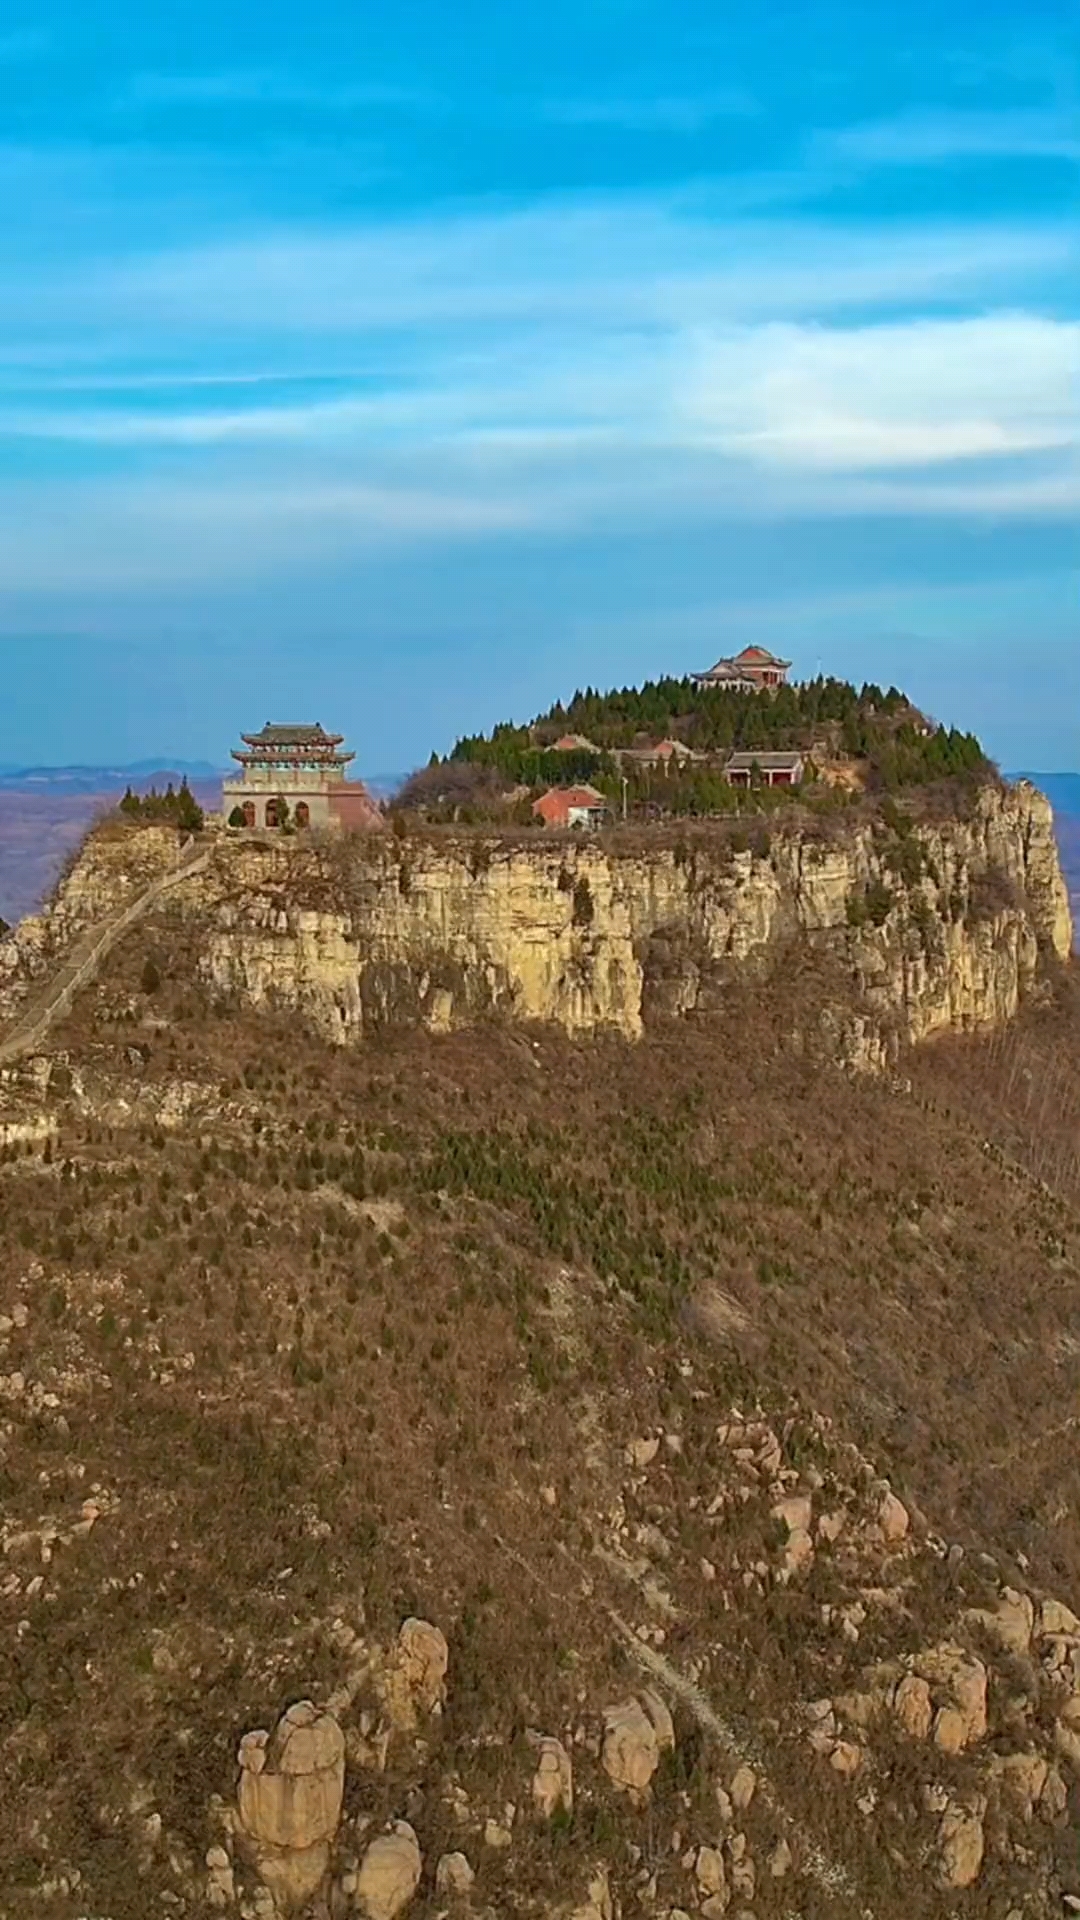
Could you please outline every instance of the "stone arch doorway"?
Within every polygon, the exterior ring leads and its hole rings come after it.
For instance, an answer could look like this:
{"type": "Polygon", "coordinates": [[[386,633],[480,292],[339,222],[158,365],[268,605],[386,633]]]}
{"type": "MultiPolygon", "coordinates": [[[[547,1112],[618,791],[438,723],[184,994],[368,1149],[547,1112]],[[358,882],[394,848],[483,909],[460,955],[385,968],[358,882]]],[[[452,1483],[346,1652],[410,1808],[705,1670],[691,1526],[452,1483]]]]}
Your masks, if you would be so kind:
{"type": "Polygon", "coordinates": [[[254,802],[249,800],[244,802],[242,810],[243,816],[243,823],[245,828],[254,828],[256,825],[256,810],[254,802]]]}
{"type": "Polygon", "coordinates": [[[276,799],[270,799],[266,801],[265,812],[265,823],[267,828],[275,828],[279,825],[278,814],[278,804],[276,799]]]}
{"type": "Polygon", "coordinates": [[[295,824],[298,829],[308,828],[310,824],[310,811],[309,804],[302,800],[297,802],[295,809],[295,824]]]}

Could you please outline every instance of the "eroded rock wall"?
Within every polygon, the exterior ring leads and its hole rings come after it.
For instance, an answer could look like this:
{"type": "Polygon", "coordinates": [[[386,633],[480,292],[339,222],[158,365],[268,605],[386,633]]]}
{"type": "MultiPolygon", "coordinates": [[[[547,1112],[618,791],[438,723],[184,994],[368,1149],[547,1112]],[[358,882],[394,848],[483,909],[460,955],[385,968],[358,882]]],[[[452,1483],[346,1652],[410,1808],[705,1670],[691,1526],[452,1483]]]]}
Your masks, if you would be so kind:
{"type": "MultiPolygon", "coordinates": [[[[854,1047],[869,1065],[896,1039],[918,1040],[940,1029],[991,1026],[1011,1019],[1044,965],[1070,954],[1071,925],[1048,803],[1024,783],[981,791],[968,816],[910,828],[863,821],[826,840],[788,828],[739,850],[721,835],[635,848],[591,840],[359,839],[330,844],[293,840],[267,845],[223,837],[206,871],[173,890],[170,911],[199,922],[200,971],[214,991],[253,1004],[293,1008],[329,1036],[345,1042],[387,1023],[420,1023],[441,1032],[492,1014],[557,1023],[571,1033],[607,1028],[635,1038],[651,1014],[705,1007],[732,979],[775,967],[799,943],[837,966],[861,1008],[854,1047]]],[[[107,911],[122,875],[92,849],[33,930],[32,957],[55,950],[89,913],[107,911]]],[[[8,976],[18,973],[22,930],[8,944],[8,976]]],[[[165,857],[148,842],[140,860],[165,857]]]]}

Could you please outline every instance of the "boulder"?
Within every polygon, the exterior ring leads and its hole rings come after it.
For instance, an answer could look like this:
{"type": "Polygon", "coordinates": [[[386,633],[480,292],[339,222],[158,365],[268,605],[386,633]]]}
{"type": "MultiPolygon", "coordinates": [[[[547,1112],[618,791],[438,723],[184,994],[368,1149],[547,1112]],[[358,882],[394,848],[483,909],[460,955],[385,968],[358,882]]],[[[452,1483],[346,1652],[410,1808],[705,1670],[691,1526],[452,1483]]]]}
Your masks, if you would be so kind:
{"type": "Polygon", "coordinates": [[[403,1623],[381,1679],[381,1691],[388,1719],[396,1731],[414,1732],[421,1719],[440,1709],[445,1698],[448,1649],[445,1637],[439,1628],[424,1620],[410,1618],[403,1623]]]}
{"type": "Polygon", "coordinates": [[[694,1866],[694,1872],[702,1899],[723,1898],[727,1891],[726,1878],[723,1856],[719,1849],[709,1846],[700,1846],[697,1851],[694,1866]]]}
{"type": "Polygon", "coordinates": [[[783,1551],[782,1568],[783,1572],[790,1575],[801,1570],[811,1562],[814,1556],[814,1548],[812,1536],[808,1530],[803,1528],[793,1528],[789,1534],[783,1551]]]}
{"type": "Polygon", "coordinates": [[[772,1509],[772,1517],[784,1525],[789,1535],[797,1531],[809,1533],[812,1515],[812,1498],[809,1494],[789,1496],[777,1502],[772,1509]]]}
{"type": "Polygon", "coordinates": [[[933,1722],[933,1709],[929,1685],[926,1680],[915,1674],[908,1674],[898,1685],[893,1696],[893,1713],[900,1730],[915,1740],[928,1738],[933,1722]]]}
{"type": "Polygon", "coordinates": [[[534,1806],[542,1818],[549,1820],[558,1812],[571,1813],[573,1805],[572,1768],[570,1757],[562,1743],[554,1737],[542,1737],[539,1742],[537,1765],[532,1782],[532,1797],[534,1806]]]}
{"type": "Polygon", "coordinates": [[[442,1854],[436,1866],[435,1885],[436,1894],[444,1898],[463,1898],[467,1897],[477,1877],[465,1854],[459,1851],[442,1854]]]}
{"type": "Polygon", "coordinates": [[[614,1908],[606,1869],[602,1868],[595,1873],[588,1886],[586,1903],[574,1909],[569,1920],[613,1920],[614,1908]]]}
{"type": "Polygon", "coordinates": [[[666,1703],[656,1691],[650,1688],[643,1688],[639,1696],[642,1705],[653,1726],[660,1752],[674,1752],[676,1743],[673,1719],[666,1703]]]}
{"type": "Polygon", "coordinates": [[[1072,1611],[1060,1601],[1050,1598],[1042,1600],[1039,1611],[1038,1628],[1040,1637],[1064,1636],[1069,1637],[1080,1637],[1080,1621],[1072,1611]]]}
{"type": "Polygon", "coordinates": [[[850,1777],[858,1771],[862,1762],[862,1748],[855,1743],[841,1740],[834,1745],[829,1757],[831,1769],[843,1777],[850,1777]]]}
{"type": "Polygon", "coordinates": [[[271,1733],[261,1730],[245,1735],[239,1749],[238,1838],[263,1882],[287,1911],[304,1904],[322,1884],[340,1817],[344,1786],[345,1750],[341,1728],[331,1714],[320,1713],[310,1701],[300,1701],[286,1710],[271,1733]]]}
{"type": "Polygon", "coordinates": [[[1030,1822],[1045,1789],[1049,1768],[1047,1760],[1041,1755],[1033,1751],[1016,1753],[996,1757],[991,1763],[991,1770],[1004,1798],[1026,1822],[1030,1822]]]}
{"type": "Polygon", "coordinates": [[[973,1885],[980,1873],[985,1847],[985,1837],[981,1814],[977,1810],[951,1803],[943,1813],[938,1833],[938,1876],[940,1886],[949,1889],[961,1889],[973,1885]]]}
{"type": "Polygon", "coordinates": [[[786,1837],[781,1837],[769,1857],[768,1866],[770,1876],[774,1879],[782,1879],[791,1871],[793,1864],[792,1850],[786,1837]]]}
{"type": "Polygon", "coordinates": [[[659,1745],[655,1728],[638,1699],[632,1698],[605,1710],[602,1763],[613,1784],[639,1803],[645,1799],[659,1760],[659,1745]]]}
{"type": "Polygon", "coordinates": [[[412,1899],[419,1884],[422,1864],[418,1841],[413,1829],[406,1821],[397,1821],[391,1830],[373,1840],[366,1850],[359,1869],[355,1899],[357,1907],[370,1920],[395,1920],[412,1899]]]}
{"type": "Polygon", "coordinates": [[[890,1545],[898,1545],[907,1537],[910,1527],[910,1518],[907,1508],[889,1488],[883,1495],[878,1512],[878,1522],[885,1540],[890,1545]]]}
{"type": "Polygon", "coordinates": [[[1034,1606],[1029,1596],[1007,1587],[995,1609],[971,1609],[967,1616],[972,1622],[981,1626],[992,1639],[1006,1651],[1025,1656],[1029,1652],[1034,1623],[1034,1606]]]}
{"type": "Polygon", "coordinates": [[[917,1656],[914,1664],[916,1675],[927,1682],[934,1697],[943,1703],[934,1726],[934,1742],[945,1752],[959,1752],[984,1738],[987,1728],[986,1704],[987,1674],[983,1662],[953,1642],[946,1642],[917,1656]]]}
{"type": "Polygon", "coordinates": [[[757,1784],[756,1774],[748,1765],[742,1764],[736,1771],[731,1781],[729,1790],[731,1803],[736,1812],[743,1813],[748,1809],[754,1797],[757,1784]]]}

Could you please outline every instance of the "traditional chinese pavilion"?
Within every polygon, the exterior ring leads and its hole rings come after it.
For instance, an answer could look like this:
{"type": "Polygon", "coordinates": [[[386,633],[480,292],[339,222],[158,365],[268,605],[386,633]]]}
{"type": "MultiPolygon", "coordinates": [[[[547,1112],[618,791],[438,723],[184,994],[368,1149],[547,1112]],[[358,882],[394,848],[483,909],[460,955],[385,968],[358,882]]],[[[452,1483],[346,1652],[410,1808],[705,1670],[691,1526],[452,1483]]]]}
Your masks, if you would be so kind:
{"type": "Polygon", "coordinates": [[[710,669],[693,676],[696,685],[702,688],[718,688],[733,691],[758,691],[764,689],[773,690],[786,683],[786,676],[792,662],[779,658],[762,646],[750,645],[734,656],[722,658],[710,669]]]}
{"type": "Polygon", "coordinates": [[[362,782],[348,780],[346,772],[356,755],[343,749],[343,735],[327,733],[320,724],[268,724],[258,734],[242,735],[243,747],[231,753],[242,769],[238,776],[223,783],[224,813],[229,825],[275,829],[289,825],[301,830],[312,827],[370,828],[382,825],[382,816],[362,782]]]}

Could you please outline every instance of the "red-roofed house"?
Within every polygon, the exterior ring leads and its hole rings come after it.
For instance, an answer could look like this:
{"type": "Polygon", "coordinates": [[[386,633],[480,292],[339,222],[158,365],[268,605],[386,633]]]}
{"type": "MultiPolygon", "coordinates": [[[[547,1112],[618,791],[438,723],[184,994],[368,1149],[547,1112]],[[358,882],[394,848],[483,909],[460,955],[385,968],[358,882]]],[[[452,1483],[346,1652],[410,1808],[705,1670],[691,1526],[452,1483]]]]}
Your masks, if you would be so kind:
{"type": "Polygon", "coordinates": [[[578,828],[593,829],[602,825],[607,812],[607,803],[602,794],[588,784],[566,788],[551,788],[533,803],[532,813],[548,828],[578,828]]]}
{"type": "Polygon", "coordinates": [[[586,752],[592,754],[599,754],[600,750],[592,741],[582,734],[569,733],[562,736],[555,741],[552,750],[560,753],[579,752],[586,752]]]}
{"type": "Polygon", "coordinates": [[[619,757],[624,761],[631,761],[644,768],[661,768],[666,774],[673,765],[677,768],[704,757],[676,739],[667,738],[654,745],[624,749],[619,757]]]}

